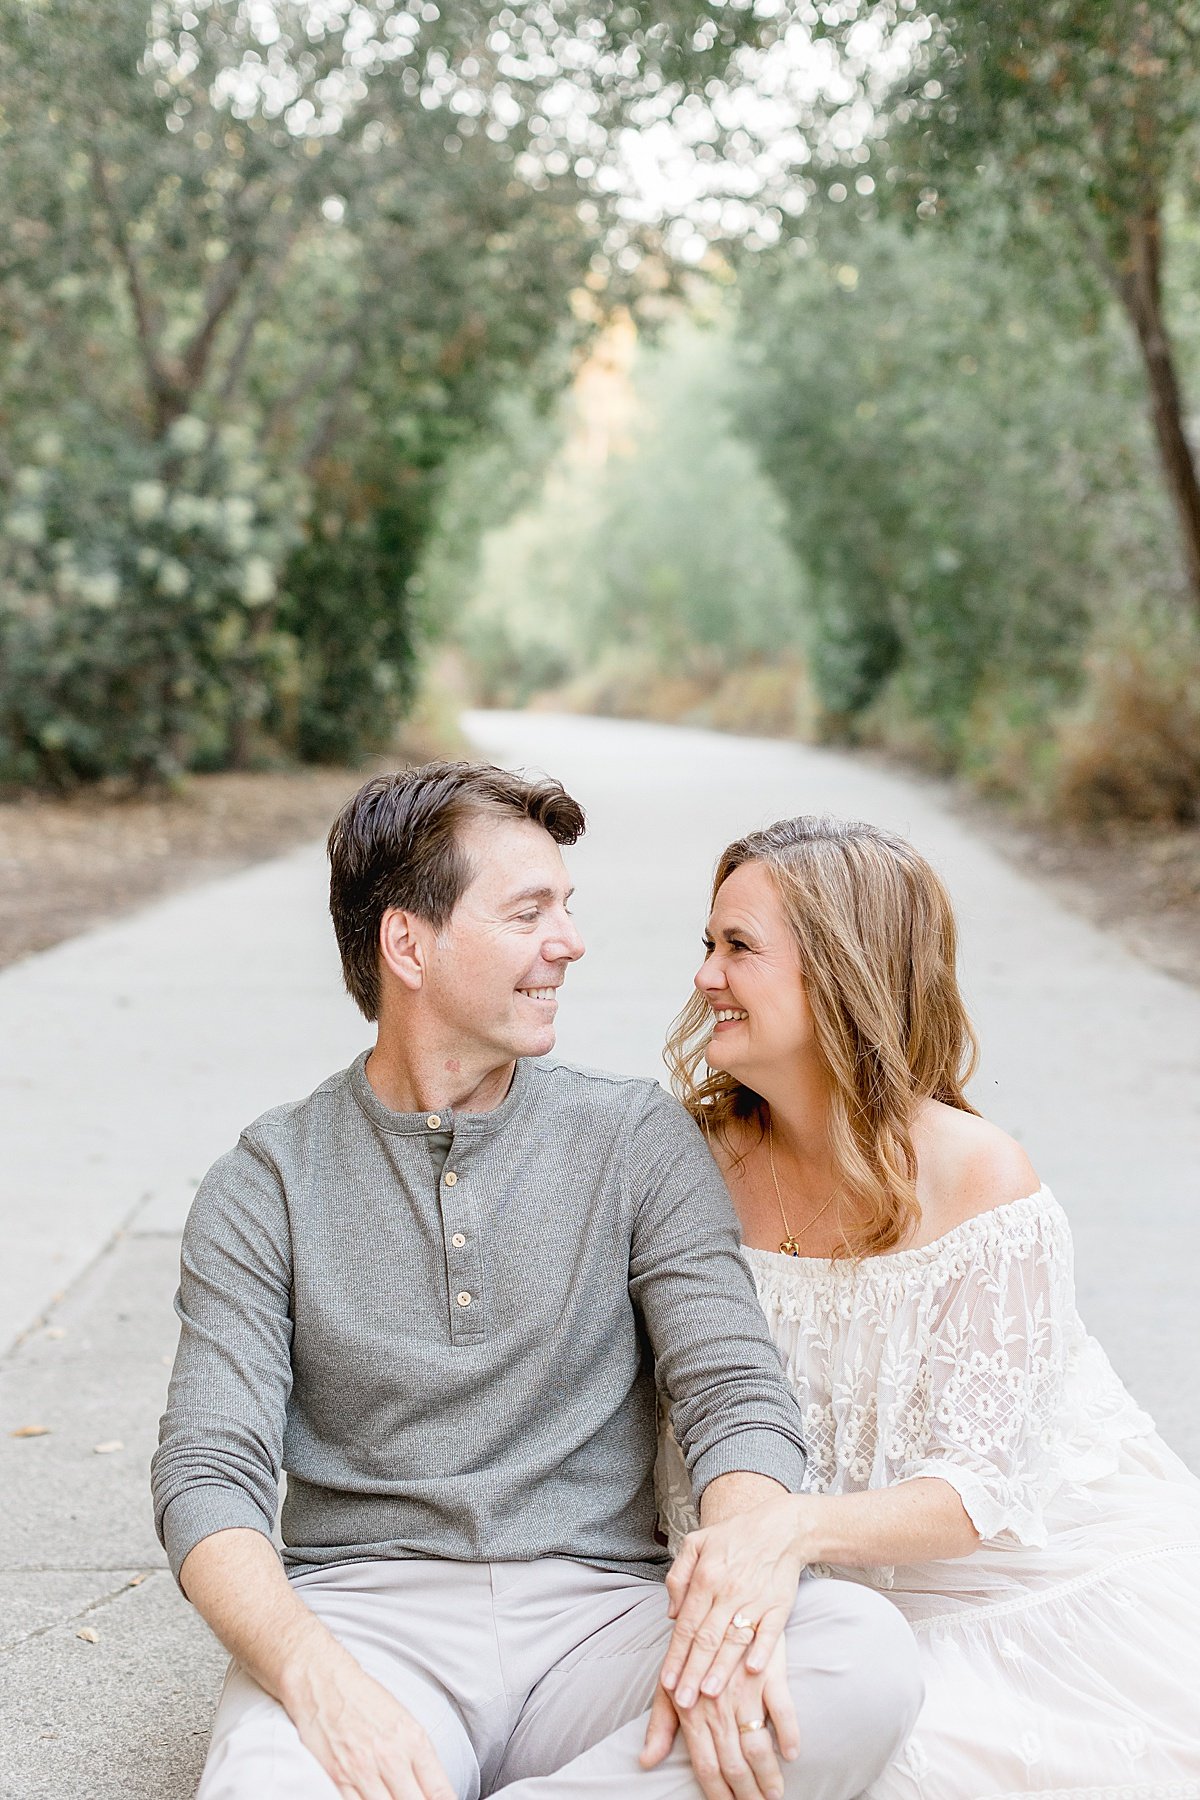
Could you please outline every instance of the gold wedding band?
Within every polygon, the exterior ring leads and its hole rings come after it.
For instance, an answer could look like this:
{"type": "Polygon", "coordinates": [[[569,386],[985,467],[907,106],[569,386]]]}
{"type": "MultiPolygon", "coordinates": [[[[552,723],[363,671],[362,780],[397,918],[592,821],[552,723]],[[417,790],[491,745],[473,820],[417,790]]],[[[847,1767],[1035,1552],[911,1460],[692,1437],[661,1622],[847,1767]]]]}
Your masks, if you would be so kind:
{"type": "Polygon", "coordinates": [[[738,1723],[738,1731],[743,1734],[766,1729],[767,1722],[764,1716],[751,1721],[738,1723]]]}

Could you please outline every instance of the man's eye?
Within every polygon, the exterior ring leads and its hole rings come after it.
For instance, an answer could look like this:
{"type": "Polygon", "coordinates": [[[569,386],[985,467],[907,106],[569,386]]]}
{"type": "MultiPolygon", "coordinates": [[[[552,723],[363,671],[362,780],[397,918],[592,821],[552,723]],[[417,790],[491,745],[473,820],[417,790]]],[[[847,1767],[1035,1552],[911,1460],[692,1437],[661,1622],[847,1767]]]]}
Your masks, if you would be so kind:
{"type": "Polygon", "coordinates": [[[517,915],[519,921],[527,923],[535,923],[539,916],[537,909],[517,915]]]}

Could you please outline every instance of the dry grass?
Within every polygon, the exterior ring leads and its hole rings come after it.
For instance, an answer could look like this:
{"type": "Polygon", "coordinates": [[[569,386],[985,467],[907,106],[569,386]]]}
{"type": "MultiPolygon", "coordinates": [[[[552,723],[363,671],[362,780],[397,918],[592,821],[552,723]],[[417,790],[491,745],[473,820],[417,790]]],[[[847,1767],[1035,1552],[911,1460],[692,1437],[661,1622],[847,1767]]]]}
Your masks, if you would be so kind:
{"type": "Polygon", "coordinates": [[[733,667],[719,653],[697,650],[680,657],[675,668],[665,669],[651,657],[624,657],[603,659],[595,669],[539,696],[532,704],[536,710],[563,710],[609,717],[650,719],[656,722],[699,727],[757,736],[811,738],[816,730],[817,712],[803,660],[787,653],[770,663],[757,661],[733,667]]]}
{"type": "Polygon", "coordinates": [[[1098,645],[1089,661],[1087,690],[1083,703],[1060,727],[1050,794],[1050,810],[1062,819],[1087,827],[1107,827],[1118,821],[1155,825],[1189,825],[1200,822],[1200,629],[1176,621],[1145,620],[1123,628],[1098,645]]]}

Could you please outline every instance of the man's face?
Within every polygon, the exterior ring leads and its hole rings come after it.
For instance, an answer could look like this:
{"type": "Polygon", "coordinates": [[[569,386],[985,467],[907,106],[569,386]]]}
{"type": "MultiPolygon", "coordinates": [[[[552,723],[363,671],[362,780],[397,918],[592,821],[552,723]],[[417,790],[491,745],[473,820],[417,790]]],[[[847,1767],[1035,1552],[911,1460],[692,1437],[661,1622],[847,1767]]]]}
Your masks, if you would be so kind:
{"type": "Polygon", "coordinates": [[[467,822],[458,839],[474,874],[443,930],[429,933],[423,994],[445,1038],[472,1059],[494,1057],[496,1062],[548,1053],[554,1047],[558,992],[569,964],[583,955],[584,945],[567,908],[572,890],[559,847],[543,828],[531,822],[483,816],[467,822]]]}

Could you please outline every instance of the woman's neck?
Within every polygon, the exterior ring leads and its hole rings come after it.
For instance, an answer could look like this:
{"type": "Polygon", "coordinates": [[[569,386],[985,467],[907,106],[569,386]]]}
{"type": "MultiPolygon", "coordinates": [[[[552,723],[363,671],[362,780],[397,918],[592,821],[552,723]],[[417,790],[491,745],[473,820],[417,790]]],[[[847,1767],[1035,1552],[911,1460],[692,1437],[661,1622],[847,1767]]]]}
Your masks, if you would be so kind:
{"type": "Polygon", "coordinates": [[[834,1160],[829,1130],[830,1110],[830,1083],[822,1070],[807,1064],[789,1071],[786,1079],[756,1089],[767,1104],[772,1142],[776,1155],[782,1154],[799,1174],[817,1179],[833,1170],[834,1160]]]}

